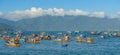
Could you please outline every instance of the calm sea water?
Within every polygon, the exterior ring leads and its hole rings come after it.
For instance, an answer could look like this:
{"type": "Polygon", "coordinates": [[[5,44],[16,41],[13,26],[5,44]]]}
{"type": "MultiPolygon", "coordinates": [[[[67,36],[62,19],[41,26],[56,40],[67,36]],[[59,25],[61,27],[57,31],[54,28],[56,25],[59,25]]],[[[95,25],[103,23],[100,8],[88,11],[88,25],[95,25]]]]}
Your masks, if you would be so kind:
{"type": "MultiPolygon", "coordinates": [[[[110,37],[104,39],[100,39],[99,36],[100,35],[90,35],[86,33],[88,32],[80,32],[79,34],[75,35],[75,33],[73,33],[71,34],[72,40],[71,42],[65,43],[59,43],[52,41],[54,40],[46,41],[48,40],[43,40],[38,44],[29,44],[21,41],[21,46],[19,47],[8,47],[6,46],[4,41],[2,40],[0,40],[0,55],[120,55],[120,38],[110,37]],[[95,42],[97,43],[94,44],[90,44],[80,43],[76,42],[74,38],[76,38],[74,37],[81,34],[83,34],[88,36],[91,37],[95,38],[95,42]],[[68,46],[66,47],[61,46],[64,44],[68,44],[68,46]]],[[[54,37],[59,37],[60,35],[56,33],[60,33],[59,32],[55,32],[55,31],[53,32],[45,32],[47,33],[46,35],[53,34],[56,36],[54,37]]],[[[34,33],[36,34],[40,34],[40,32],[24,32],[23,36],[24,35],[25,36],[30,35],[34,33]]],[[[63,33],[65,33],[64,31],[63,33]]]]}

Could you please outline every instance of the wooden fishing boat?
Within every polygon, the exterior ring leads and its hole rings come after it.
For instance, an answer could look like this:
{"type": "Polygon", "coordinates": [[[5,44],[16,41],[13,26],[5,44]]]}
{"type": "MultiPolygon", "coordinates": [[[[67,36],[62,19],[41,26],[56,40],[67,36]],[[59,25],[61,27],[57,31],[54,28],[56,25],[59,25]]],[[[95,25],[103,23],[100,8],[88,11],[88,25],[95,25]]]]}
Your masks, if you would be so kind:
{"type": "Polygon", "coordinates": [[[56,39],[53,41],[58,42],[70,42],[70,40],[66,40],[60,39],[56,39]]]}
{"type": "Polygon", "coordinates": [[[68,36],[63,36],[63,39],[60,39],[60,38],[53,40],[56,42],[70,42],[71,40],[72,39],[68,36]]]}
{"type": "Polygon", "coordinates": [[[9,46],[19,47],[20,45],[19,40],[18,40],[10,39],[12,40],[8,40],[6,45],[9,46]]]}
{"type": "Polygon", "coordinates": [[[76,41],[79,42],[83,42],[82,37],[76,37],[76,41]]]}
{"type": "Polygon", "coordinates": [[[5,45],[10,46],[19,47],[21,45],[19,44],[10,44],[8,43],[5,45]]]}
{"type": "Polygon", "coordinates": [[[86,40],[83,40],[82,37],[77,37],[76,40],[78,42],[88,43],[92,43],[90,44],[95,43],[94,39],[89,37],[86,38],[86,40]]]}
{"type": "Polygon", "coordinates": [[[87,39],[82,41],[85,43],[87,43],[91,44],[95,43],[95,40],[92,38],[88,37],[89,38],[85,38],[87,39]]]}
{"type": "Polygon", "coordinates": [[[93,31],[89,33],[92,35],[100,35],[101,33],[102,32],[97,32],[93,31]]]}
{"type": "Polygon", "coordinates": [[[27,43],[31,43],[35,44],[40,42],[41,41],[31,40],[26,40],[27,43]]]}

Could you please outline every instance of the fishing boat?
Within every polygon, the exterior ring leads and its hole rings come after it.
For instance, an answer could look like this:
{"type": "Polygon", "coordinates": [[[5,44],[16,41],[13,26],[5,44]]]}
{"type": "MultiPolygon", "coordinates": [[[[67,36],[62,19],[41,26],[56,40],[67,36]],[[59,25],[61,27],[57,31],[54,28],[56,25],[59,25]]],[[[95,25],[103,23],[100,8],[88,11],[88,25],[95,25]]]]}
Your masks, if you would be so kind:
{"type": "Polygon", "coordinates": [[[41,41],[41,37],[31,38],[25,37],[25,42],[30,43],[36,44],[40,42],[41,41]]]}
{"type": "Polygon", "coordinates": [[[76,41],[79,42],[83,42],[82,37],[81,35],[80,37],[76,37],[76,41]]]}
{"type": "Polygon", "coordinates": [[[102,33],[100,32],[93,31],[89,33],[92,35],[100,35],[102,33]]]}
{"type": "Polygon", "coordinates": [[[12,40],[14,41],[8,40],[6,44],[7,46],[11,46],[18,47],[20,46],[19,40],[12,40]]]}
{"type": "Polygon", "coordinates": [[[116,37],[120,37],[120,32],[118,32],[117,34],[116,32],[116,37]]]}
{"type": "Polygon", "coordinates": [[[37,39],[33,39],[29,40],[24,40],[28,43],[31,43],[36,44],[40,42],[40,40],[38,41],[35,40],[37,39]]]}
{"type": "Polygon", "coordinates": [[[84,41],[81,35],[80,37],[76,37],[76,41],[78,42],[89,43],[95,43],[94,39],[89,37],[87,37],[84,41]]]}
{"type": "Polygon", "coordinates": [[[5,45],[10,46],[19,47],[21,45],[19,44],[10,44],[8,43],[5,45]]]}
{"type": "Polygon", "coordinates": [[[83,40],[84,43],[88,43],[91,44],[95,43],[95,40],[93,38],[87,37],[86,40],[83,40]]]}
{"type": "Polygon", "coordinates": [[[70,42],[70,40],[66,40],[60,39],[56,39],[53,41],[58,42],[70,42]]]}
{"type": "Polygon", "coordinates": [[[69,36],[64,36],[63,39],[60,39],[60,38],[53,40],[56,42],[70,42],[71,41],[69,36]]]}

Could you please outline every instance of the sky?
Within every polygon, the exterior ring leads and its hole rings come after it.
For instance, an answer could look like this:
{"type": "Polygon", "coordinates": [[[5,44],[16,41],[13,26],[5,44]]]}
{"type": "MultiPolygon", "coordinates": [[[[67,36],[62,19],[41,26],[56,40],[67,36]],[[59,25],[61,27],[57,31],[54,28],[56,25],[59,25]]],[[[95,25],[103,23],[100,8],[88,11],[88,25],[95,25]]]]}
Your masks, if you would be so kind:
{"type": "Polygon", "coordinates": [[[120,2],[119,4],[120,0],[0,0],[0,11],[5,12],[7,12],[17,10],[22,10],[27,9],[33,7],[40,7],[45,9],[52,8],[64,8],[65,10],[74,9],[79,9],[88,11],[92,12],[93,11],[103,11],[108,13],[112,13],[116,12],[120,10],[120,6],[119,8],[120,2]]]}
{"type": "MultiPolygon", "coordinates": [[[[96,16],[98,17],[99,15],[99,18],[102,14],[102,18],[104,14],[110,15],[114,15],[110,17],[113,17],[118,18],[118,15],[120,15],[120,0],[0,0],[0,15],[6,14],[8,14],[3,16],[5,17],[6,15],[6,17],[11,15],[11,12],[16,14],[17,13],[24,13],[26,14],[25,10],[29,10],[29,11],[28,13],[34,10],[34,11],[36,10],[41,12],[40,10],[41,8],[43,12],[44,9],[44,13],[47,9],[48,11],[51,7],[52,10],[58,11],[65,10],[63,11],[68,11],[73,10],[69,13],[73,14],[77,14],[77,16],[79,12],[79,16],[80,15],[82,14],[80,13],[85,13],[81,15],[83,15],[86,14],[86,15],[90,13],[91,13],[93,14],[89,16],[94,16],[97,14],[100,14],[96,16]],[[31,9],[34,8],[36,9],[31,9]],[[75,12],[77,13],[72,13],[75,12]],[[76,11],[80,11],[78,12],[76,11]],[[95,15],[93,15],[94,13],[95,15]]],[[[68,13],[70,12],[64,12],[64,14],[68,13]]],[[[62,13],[58,12],[57,15],[58,13],[58,15],[62,13]]],[[[16,19],[14,16],[13,19],[16,19]]],[[[35,16],[37,15],[35,14],[34,14],[35,16]]],[[[22,15],[21,15],[21,16],[25,17],[22,15]]],[[[37,12],[32,12],[35,13],[37,12]]],[[[40,14],[39,16],[41,16],[40,14]]],[[[47,14],[48,16],[48,13],[47,14]]]]}

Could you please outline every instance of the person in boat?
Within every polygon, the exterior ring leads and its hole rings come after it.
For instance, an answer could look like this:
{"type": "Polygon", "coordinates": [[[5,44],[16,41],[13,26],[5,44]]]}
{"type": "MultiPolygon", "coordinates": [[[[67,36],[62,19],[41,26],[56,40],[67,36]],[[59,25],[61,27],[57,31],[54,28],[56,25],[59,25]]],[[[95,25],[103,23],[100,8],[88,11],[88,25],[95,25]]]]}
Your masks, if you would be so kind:
{"type": "Polygon", "coordinates": [[[36,36],[35,41],[39,41],[43,39],[41,37],[37,37],[36,36]]]}
{"type": "Polygon", "coordinates": [[[70,37],[68,36],[64,36],[63,40],[70,41],[70,37]]]}
{"type": "Polygon", "coordinates": [[[68,40],[68,36],[64,36],[64,40],[68,40]]]}
{"type": "Polygon", "coordinates": [[[12,46],[19,47],[20,45],[19,40],[11,39],[9,40],[7,40],[6,43],[7,46],[12,46]]]}
{"type": "Polygon", "coordinates": [[[84,34],[79,35],[85,38],[88,37],[84,34]]]}
{"type": "Polygon", "coordinates": [[[38,37],[41,38],[42,41],[44,38],[44,37],[45,36],[41,35],[38,37]]]}
{"type": "Polygon", "coordinates": [[[25,42],[27,42],[28,38],[28,36],[24,37],[25,42]]]}
{"type": "Polygon", "coordinates": [[[9,39],[10,42],[14,42],[15,39],[11,37],[9,39]]]}
{"type": "Polygon", "coordinates": [[[35,44],[40,42],[41,38],[39,37],[32,38],[30,39],[27,37],[24,38],[26,43],[31,43],[35,44]]]}
{"type": "Polygon", "coordinates": [[[29,40],[29,37],[27,35],[24,39],[26,43],[32,42],[32,40],[29,40]]]}
{"type": "Polygon", "coordinates": [[[20,44],[19,41],[20,40],[14,40],[14,44],[20,44]]]}
{"type": "Polygon", "coordinates": [[[44,38],[47,40],[51,40],[51,36],[49,35],[46,37],[44,38]]]}
{"type": "Polygon", "coordinates": [[[3,36],[1,39],[4,40],[8,40],[9,38],[4,35],[3,36]]]}
{"type": "Polygon", "coordinates": [[[17,40],[20,40],[21,39],[21,35],[19,34],[17,34],[16,37],[17,40]]]}
{"type": "Polygon", "coordinates": [[[70,41],[70,37],[68,36],[63,36],[60,38],[58,38],[53,41],[57,42],[69,42],[70,41]]]}
{"type": "Polygon", "coordinates": [[[79,42],[83,42],[82,36],[78,37],[76,37],[76,41],[79,42]]]}
{"type": "Polygon", "coordinates": [[[35,34],[31,34],[33,35],[29,38],[34,38],[38,36],[35,34]]]}
{"type": "Polygon", "coordinates": [[[7,41],[6,39],[6,43],[13,44],[14,42],[14,38],[10,37],[7,41]]]}
{"type": "Polygon", "coordinates": [[[2,36],[4,35],[0,34],[0,38],[4,37],[2,36]]]}

